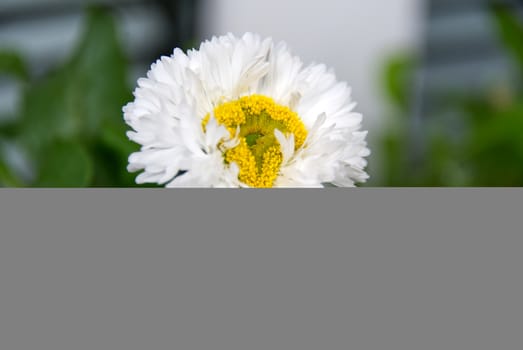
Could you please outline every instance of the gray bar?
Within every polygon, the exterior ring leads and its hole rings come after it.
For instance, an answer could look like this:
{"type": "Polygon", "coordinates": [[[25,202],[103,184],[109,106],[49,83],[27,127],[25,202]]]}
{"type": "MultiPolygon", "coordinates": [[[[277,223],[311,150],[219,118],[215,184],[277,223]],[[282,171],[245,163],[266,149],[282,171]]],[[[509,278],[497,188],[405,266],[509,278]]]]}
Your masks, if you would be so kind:
{"type": "Polygon", "coordinates": [[[139,349],[226,350],[364,350],[521,349],[523,342],[522,235],[523,189],[339,189],[317,190],[53,190],[0,190],[0,349],[15,350],[139,349]]]}

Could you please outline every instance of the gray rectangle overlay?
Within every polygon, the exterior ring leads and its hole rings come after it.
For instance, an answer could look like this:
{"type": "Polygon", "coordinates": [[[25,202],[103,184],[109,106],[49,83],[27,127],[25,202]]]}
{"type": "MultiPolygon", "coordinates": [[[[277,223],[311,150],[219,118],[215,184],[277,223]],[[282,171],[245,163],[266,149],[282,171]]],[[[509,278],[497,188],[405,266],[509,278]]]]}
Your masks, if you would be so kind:
{"type": "Polygon", "coordinates": [[[523,227],[523,189],[360,189],[296,190],[26,190],[0,190],[0,350],[75,350],[79,349],[172,350],[347,350],[443,350],[520,350],[523,345],[523,227]]]}

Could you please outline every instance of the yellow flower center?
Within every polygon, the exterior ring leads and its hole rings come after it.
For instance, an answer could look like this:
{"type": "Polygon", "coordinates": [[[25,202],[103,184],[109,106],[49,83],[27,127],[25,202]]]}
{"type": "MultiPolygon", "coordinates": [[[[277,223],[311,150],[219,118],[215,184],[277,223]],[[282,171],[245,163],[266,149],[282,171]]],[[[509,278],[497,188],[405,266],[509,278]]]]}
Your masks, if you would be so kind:
{"type": "MultiPolygon", "coordinates": [[[[225,162],[230,163],[235,162],[239,167],[239,180],[252,187],[272,187],[279,173],[283,158],[279,143],[274,134],[276,128],[287,137],[293,133],[295,142],[295,150],[302,146],[307,136],[307,130],[298,115],[286,106],[276,104],[273,99],[260,95],[245,96],[238,100],[224,103],[214,108],[214,115],[219,124],[224,125],[230,133],[231,137],[235,136],[238,126],[240,130],[239,134],[240,142],[236,147],[226,150],[224,154],[225,162]]],[[[210,117],[210,113],[201,121],[204,131],[210,117]]]]}

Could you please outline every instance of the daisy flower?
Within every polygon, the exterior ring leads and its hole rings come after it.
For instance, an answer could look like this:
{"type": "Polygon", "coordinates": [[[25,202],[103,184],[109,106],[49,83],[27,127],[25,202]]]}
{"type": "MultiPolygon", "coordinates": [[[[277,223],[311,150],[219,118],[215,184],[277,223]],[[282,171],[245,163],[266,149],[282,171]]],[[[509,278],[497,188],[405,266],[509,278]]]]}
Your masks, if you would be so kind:
{"type": "Polygon", "coordinates": [[[276,44],[255,34],[248,33],[239,38],[229,34],[203,42],[198,50],[189,50],[187,54],[176,48],[170,57],[163,57],[151,66],[146,78],[140,78],[134,92],[135,100],[123,108],[125,121],[133,129],[127,133],[131,140],[141,145],[141,150],[130,155],[128,168],[129,172],[142,171],[136,178],[137,183],[154,183],[172,187],[322,187],[326,184],[338,186],[352,186],[367,179],[365,157],[370,154],[365,142],[366,132],[361,130],[361,114],[353,112],[355,105],[351,100],[351,90],[344,82],[338,82],[333,72],[320,64],[305,66],[299,58],[292,55],[285,43],[276,44]]]}

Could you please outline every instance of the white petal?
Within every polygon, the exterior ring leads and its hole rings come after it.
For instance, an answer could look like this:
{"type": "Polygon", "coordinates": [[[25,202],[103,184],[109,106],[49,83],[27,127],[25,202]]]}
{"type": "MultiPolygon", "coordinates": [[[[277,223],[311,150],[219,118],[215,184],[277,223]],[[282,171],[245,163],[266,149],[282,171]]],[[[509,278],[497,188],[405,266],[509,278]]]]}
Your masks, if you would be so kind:
{"type": "Polygon", "coordinates": [[[190,50],[186,53],[176,48],[170,57],[162,57],[152,64],[147,76],[139,79],[134,94],[135,100],[123,107],[124,120],[132,129],[126,135],[141,146],[140,151],[129,156],[128,171],[143,171],[137,178],[138,183],[153,182],[172,187],[180,186],[197,187],[247,187],[238,180],[239,169],[236,164],[225,164],[222,153],[239,143],[239,130],[233,138],[224,126],[219,125],[213,115],[214,108],[222,103],[253,94],[264,95],[298,113],[308,131],[304,145],[295,151],[294,135],[275,130],[274,134],[281,147],[283,160],[276,186],[305,187],[321,187],[323,183],[329,182],[344,186],[352,186],[369,178],[364,169],[367,164],[365,158],[370,154],[366,142],[366,132],[360,131],[362,115],[353,111],[356,105],[351,99],[351,89],[344,83],[337,81],[335,75],[323,65],[314,64],[304,68],[301,60],[292,54],[284,43],[274,44],[270,38],[264,40],[254,33],[247,33],[239,38],[229,34],[203,42],[198,50],[190,50]],[[202,121],[209,113],[210,117],[203,131],[202,121]],[[175,177],[182,169],[183,175],[175,177]]]}

